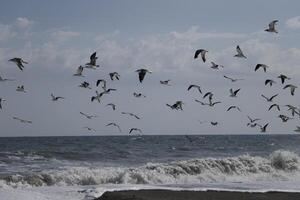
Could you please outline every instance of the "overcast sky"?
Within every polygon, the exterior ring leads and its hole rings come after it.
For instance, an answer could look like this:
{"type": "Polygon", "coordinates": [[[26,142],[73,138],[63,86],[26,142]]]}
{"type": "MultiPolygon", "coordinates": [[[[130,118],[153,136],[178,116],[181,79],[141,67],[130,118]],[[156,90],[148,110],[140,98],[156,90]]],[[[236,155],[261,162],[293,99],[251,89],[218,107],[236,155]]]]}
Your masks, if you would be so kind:
{"type": "Polygon", "coordinates": [[[283,105],[290,104],[299,106],[300,90],[295,92],[295,96],[291,96],[289,90],[284,90],[277,76],[282,73],[291,77],[290,83],[300,86],[300,18],[299,14],[300,2],[296,0],[264,0],[243,1],[237,0],[220,1],[178,0],[153,1],[130,0],[83,1],[71,0],[67,1],[55,0],[48,1],[32,0],[22,1],[2,0],[0,8],[0,76],[16,80],[11,82],[0,82],[0,98],[6,99],[0,112],[1,136],[105,135],[121,134],[126,136],[131,127],[141,128],[145,134],[259,134],[259,128],[253,129],[246,127],[248,115],[262,119],[260,123],[270,123],[268,133],[291,133],[300,123],[299,117],[284,123],[278,118],[279,114],[291,115],[283,105]],[[187,87],[191,84],[199,84],[204,92],[213,91],[215,100],[223,102],[213,107],[202,106],[193,100],[203,98],[196,90],[187,92],[187,87]],[[102,78],[108,80],[108,87],[118,89],[115,93],[105,95],[100,103],[90,101],[91,96],[102,89],[94,87],[96,80],[102,78]],[[73,76],[78,66],[87,63],[91,54],[96,51],[98,55],[98,63],[102,66],[98,70],[84,69],[85,78],[73,76]],[[273,111],[268,112],[269,104],[260,95],[270,96],[279,93],[274,102],[282,106],[281,112],[273,111]],[[29,63],[23,72],[8,60],[14,57],[21,57],[29,63]],[[207,49],[207,62],[203,63],[200,59],[193,60],[195,50],[200,48],[207,49]],[[279,20],[278,27],[279,34],[265,33],[268,23],[275,19],[279,20]],[[144,82],[140,84],[135,70],[144,67],[154,72],[146,75],[144,82]],[[171,110],[165,103],[171,104],[178,100],[184,101],[183,111],[171,110]],[[240,45],[248,59],[234,58],[236,45],[240,45]],[[260,71],[254,72],[254,68],[257,63],[263,63],[270,66],[267,73],[260,71]],[[119,81],[110,81],[107,73],[118,71],[121,76],[119,81]],[[80,111],[90,114],[99,115],[99,118],[89,120],[80,115],[80,111]],[[225,112],[230,105],[238,105],[243,112],[225,112]],[[119,123],[123,132],[119,134],[116,128],[104,126],[111,122],[119,123]],[[229,97],[229,88],[237,89],[241,88],[237,98],[229,97]],[[14,116],[33,121],[33,124],[23,124],[11,118],[14,116]],[[83,80],[92,84],[92,90],[77,87],[83,80]],[[63,101],[51,102],[50,93],[65,97],[63,101]],[[211,60],[225,66],[219,70],[210,69],[211,60]],[[234,83],[224,79],[223,75],[246,80],[234,83]],[[132,112],[140,116],[140,121],[120,113],[124,112],[132,112]],[[266,79],[273,79],[278,83],[271,87],[263,85],[266,79]],[[199,124],[199,121],[219,121],[219,126],[212,126],[208,123],[199,124]],[[27,94],[16,92],[17,85],[24,85],[27,94]],[[142,92],[147,98],[135,98],[132,92],[142,92]],[[159,81],[171,79],[170,86],[160,85],[159,81]],[[118,106],[115,112],[106,103],[114,103],[118,106]],[[82,128],[86,126],[96,129],[95,134],[82,128]]]}

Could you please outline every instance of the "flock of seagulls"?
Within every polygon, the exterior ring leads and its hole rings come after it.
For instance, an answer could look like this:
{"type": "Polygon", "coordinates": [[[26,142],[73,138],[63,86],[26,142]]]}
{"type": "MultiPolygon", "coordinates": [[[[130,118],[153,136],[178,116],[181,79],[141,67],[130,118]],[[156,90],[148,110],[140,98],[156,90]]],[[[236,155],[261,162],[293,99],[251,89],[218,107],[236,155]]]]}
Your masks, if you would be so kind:
{"type": "MultiPolygon", "coordinates": [[[[187,89],[187,91],[195,90],[202,96],[202,100],[195,99],[196,102],[203,106],[213,107],[223,103],[215,98],[213,91],[209,91],[203,94],[203,89],[200,85],[190,84],[187,89]]],[[[90,101],[100,103],[103,96],[117,91],[117,89],[111,88],[107,88],[107,80],[103,79],[98,79],[95,84],[97,88],[102,88],[101,93],[97,90],[95,91],[95,95],[91,96],[90,101]]],[[[90,57],[88,62],[83,66],[80,65],[73,76],[78,77],[85,77],[83,73],[85,69],[91,69],[95,70],[101,66],[97,62],[98,57],[95,51],[90,57]]],[[[300,116],[300,110],[298,107],[291,105],[284,105],[291,113],[292,117],[280,114],[278,116],[284,124],[285,123],[295,118],[295,116],[300,116]]],[[[269,123],[261,124],[262,119],[256,118],[252,118],[247,115],[249,121],[246,125],[251,128],[259,127],[260,132],[267,132],[267,128],[269,127],[269,123]]],[[[280,107],[283,106],[276,103],[273,103],[275,99],[279,94],[274,94],[270,98],[261,93],[261,97],[273,104],[269,106],[268,111],[274,110],[281,111],[280,107]]],[[[204,64],[207,60],[206,56],[209,51],[205,49],[197,49],[194,54],[194,59],[201,58],[204,64]]],[[[149,69],[142,68],[135,70],[138,74],[138,80],[141,84],[145,78],[146,74],[153,74],[149,69]]],[[[7,61],[13,62],[22,72],[25,68],[24,65],[29,63],[21,58],[13,58],[7,61]]],[[[173,110],[183,110],[184,101],[178,100],[173,103],[166,103],[166,106],[173,110]]],[[[264,31],[272,33],[278,33],[276,26],[279,20],[273,20],[264,31]]],[[[262,70],[266,73],[272,68],[265,64],[260,63],[255,66],[254,71],[255,72],[262,70]]],[[[244,59],[248,59],[247,58],[239,45],[236,45],[236,53],[233,57],[244,59]]],[[[241,88],[235,88],[237,89],[230,88],[229,93],[229,97],[238,98],[241,88]]],[[[118,72],[112,72],[108,74],[111,81],[116,81],[120,80],[121,76],[118,72]]],[[[284,86],[283,89],[289,89],[292,96],[294,96],[297,86],[289,83],[284,86]]],[[[291,78],[281,73],[277,78],[279,79],[282,85],[291,80],[291,78]]],[[[98,115],[88,114],[81,111],[78,114],[89,120],[100,117],[98,115]]],[[[78,87],[92,90],[92,84],[86,81],[82,81],[78,87]]],[[[242,109],[236,105],[230,105],[226,110],[227,112],[234,111],[242,112],[242,109]]],[[[105,126],[115,128],[120,132],[122,132],[121,126],[114,122],[109,122],[105,126]]],[[[134,119],[138,120],[142,119],[137,115],[130,112],[121,112],[122,115],[126,115],[134,119]]],[[[233,83],[239,81],[243,81],[244,79],[230,77],[226,75],[222,76],[233,83]]],[[[61,96],[56,96],[52,93],[50,94],[52,101],[64,100],[66,98],[61,96]]],[[[211,68],[217,70],[225,67],[212,61],[211,62],[211,68]]],[[[13,117],[13,119],[23,123],[31,124],[32,121],[19,118],[20,117],[13,117]]],[[[131,134],[134,132],[141,134],[142,133],[142,129],[134,127],[127,132],[131,134]]],[[[265,80],[265,85],[269,85],[270,87],[278,83],[272,79],[265,80]]],[[[161,85],[171,86],[170,81],[172,80],[168,79],[159,81],[161,85]]],[[[21,85],[17,87],[16,91],[26,93],[24,85],[21,85]]],[[[109,103],[105,105],[110,107],[114,112],[118,106],[113,103],[109,103]]],[[[134,92],[133,96],[137,98],[141,97],[146,98],[145,94],[134,92]]],[[[15,81],[12,79],[7,79],[0,76],[0,82],[11,81],[15,81]]],[[[95,132],[97,131],[93,128],[86,126],[82,128],[91,131],[95,132]]],[[[219,122],[215,121],[210,121],[209,123],[213,126],[219,125],[219,122]]],[[[0,109],[2,109],[2,105],[6,100],[0,97],[0,109]]],[[[295,132],[300,132],[300,127],[296,126],[295,132]]],[[[199,121],[200,124],[208,122],[207,121],[199,121]]]]}

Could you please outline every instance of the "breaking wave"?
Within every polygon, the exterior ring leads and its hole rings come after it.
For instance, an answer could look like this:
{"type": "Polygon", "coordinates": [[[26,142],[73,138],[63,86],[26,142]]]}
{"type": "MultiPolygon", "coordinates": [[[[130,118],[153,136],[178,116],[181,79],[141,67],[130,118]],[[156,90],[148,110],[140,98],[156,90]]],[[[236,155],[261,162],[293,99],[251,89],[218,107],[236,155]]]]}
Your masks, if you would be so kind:
{"type": "Polygon", "coordinates": [[[300,178],[300,171],[299,156],[293,152],[279,150],[274,152],[267,158],[255,156],[244,155],[235,157],[221,158],[209,158],[195,159],[180,161],[176,161],[168,163],[148,163],[139,167],[103,167],[99,168],[83,167],[73,167],[62,170],[50,170],[39,173],[31,174],[19,174],[0,177],[0,187],[9,186],[13,187],[26,186],[40,186],[63,185],[87,185],[110,184],[153,184],[157,185],[170,184],[192,184],[203,183],[226,182],[261,181],[274,181],[295,180],[300,178]]]}

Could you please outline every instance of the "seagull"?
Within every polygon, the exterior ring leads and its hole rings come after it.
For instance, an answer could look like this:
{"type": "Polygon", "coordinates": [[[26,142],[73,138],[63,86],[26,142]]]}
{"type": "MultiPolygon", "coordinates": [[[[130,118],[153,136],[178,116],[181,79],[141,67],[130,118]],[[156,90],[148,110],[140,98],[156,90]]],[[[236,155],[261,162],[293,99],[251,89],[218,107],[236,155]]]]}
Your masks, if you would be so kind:
{"type": "Polygon", "coordinates": [[[110,103],[105,106],[111,106],[113,110],[116,110],[116,105],[112,103],[110,103]]]}
{"type": "Polygon", "coordinates": [[[207,103],[201,101],[197,99],[194,100],[202,105],[209,105],[211,104],[207,103]]]}
{"type": "Polygon", "coordinates": [[[241,80],[245,80],[243,79],[237,79],[231,78],[225,75],[223,77],[227,79],[231,80],[231,82],[235,82],[241,80]]]}
{"type": "Polygon", "coordinates": [[[3,78],[0,76],[0,82],[11,81],[15,81],[13,79],[9,79],[3,78]]]}
{"type": "Polygon", "coordinates": [[[270,67],[264,64],[257,64],[255,68],[255,70],[256,72],[259,68],[263,68],[264,72],[266,72],[266,69],[270,67]]]}
{"type": "Polygon", "coordinates": [[[138,72],[139,76],[139,80],[141,84],[143,80],[147,72],[148,73],[152,73],[152,72],[146,69],[139,69],[134,72],[138,72]]]}
{"type": "Polygon", "coordinates": [[[86,67],[84,68],[88,68],[95,69],[94,67],[99,67],[99,65],[96,65],[96,61],[98,57],[96,57],[96,52],[94,52],[90,57],[90,62],[88,63],[86,63],[86,67]]]}
{"type": "Polygon", "coordinates": [[[30,123],[31,125],[32,121],[22,119],[17,117],[13,117],[13,119],[20,121],[22,123],[30,123]]]}
{"type": "Polygon", "coordinates": [[[214,126],[218,125],[218,122],[210,122],[212,126],[214,126]]]}
{"type": "Polygon", "coordinates": [[[121,114],[124,114],[129,115],[136,118],[136,119],[140,119],[138,116],[132,113],[126,112],[121,112],[121,114]]]}
{"type": "Polygon", "coordinates": [[[253,128],[257,126],[259,125],[256,123],[249,123],[251,122],[247,123],[247,126],[251,126],[249,127],[253,128]]]}
{"type": "Polygon", "coordinates": [[[297,86],[290,84],[287,85],[283,87],[285,88],[282,89],[290,88],[291,94],[292,95],[294,95],[295,90],[297,87],[297,86]]]}
{"type": "Polygon", "coordinates": [[[279,112],[280,110],[280,106],[277,104],[272,104],[269,108],[268,110],[270,111],[273,107],[276,107],[279,112]]]}
{"type": "Polygon", "coordinates": [[[293,117],[295,114],[300,115],[300,114],[299,110],[300,111],[297,107],[291,105],[286,105],[284,106],[288,107],[288,111],[291,110],[292,114],[293,117]]]}
{"type": "Polygon", "coordinates": [[[249,116],[246,117],[250,120],[250,123],[254,123],[256,121],[262,120],[258,118],[253,119],[249,116]]]}
{"type": "Polygon", "coordinates": [[[273,33],[277,33],[279,32],[275,29],[275,25],[277,25],[278,21],[279,20],[274,20],[270,23],[269,23],[268,27],[269,25],[268,29],[265,29],[265,31],[273,33]]]}
{"type": "Polygon", "coordinates": [[[219,69],[219,67],[225,68],[224,67],[223,65],[219,65],[213,62],[211,62],[212,66],[210,67],[213,69],[219,69]]]}
{"type": "Polygon", "coordinates": [[[300,132],[300,126],[297,126],[295,130],[293,131],[296,132],[300,132]]]}
{"type": "Polygon", "coordinates": [[[0,99],[0,109],[2,109],[2,103],[7,100],[4,100],[6,99],[0,98],[0,99]]]}
{"type": "Polygon", "coordinates": [[[84,77],[82,74],[84,68],[80,65],[77,69],[75,74],[72,75],[74,76],[79,76],[84,77]]]}
{"type": "Polygon", "coordinates": [[[52,101],[58,101],[60,99],[64,99],[64,97],[56,96],[54,96],[51,92],[52,101]]]}
{"type": "Polygon", "coordinates": [[[281,122],[286,122],[291,119],[294,119],[287,116],[280,114],[278,117],[283,121],[281,122]]]}
{"type": "Polygon", "coordinates": [[[269,98],[265,96],[262,94],[261,96],[267,100],[267,102],[273,102],[273,99],[279,95],[277,94],[276,94],[272,96],[269,98]]]}
{"type": "Polygon", "coordinates": [[[120,126],[115,123],[110,123],[105,126],[114,126],[118,128],[119,132],[122,132],[120,126]]]}
{"type": "Polygon", "coordinates": [[[84,88],[92,89],[92,88],[88,86],[91,85],[87,82],[85,81],[83,82],[78,86],[84,88]]]}
{"type": "Polygon", "coordinates": [[[265,85],[269,84],[270,88],[273,84],[276,84],[276,82],[270,79],[268,79],[265,81],[265,85]]]}
{"type": "Polygon", "coordinates": [[[94,115],[89,115],[82,112],[79,113],[84,116],[88,119],[96,118],[100,116],[94,115]]]}
{"type": "Polygon", "coordinates": [[[237,97],[237,94],[240,90],[240,88],[234,91],[232,88],[228,91],[230,91],[230,97],[237,97]]]}
{"type": "Polygon", "coordinates": [[[17,87],[16,91],[21,92],[27,93],[26,92],[24,88],[24,85],[20,85],[22,86],[17,86],[17,87]]]}
{"type": "Polygon", "coordinates": [[[236,48],[237,54],[233,56],[235,57],[242,58],[247,58],[243,53],[243,52],[239,46],[238,44],[236,48]]]}
{"type": "Polygon", "coordinates": [[[176,101],[173,105],[167,104],[165,104],[173,110],[173,109],[180,110],[178,109],[183,110],[182,108],[183,102],[181,101],[176,101]]]}
{"type": "Polygon", "coordinates": [[[97,90],[96,92],[96,96],[92,96],[91,98],[91,102],[94,102],[92,101],[97,100],[100,104],[100,99],[104,93],[99,93],[97,90]]]}
{"type": "Polygon", "coordinates": [[[106,94],[108,94],[112,91],[116,91],[118,89],[110,88],[109,89],[105,89],[103,93],[106,94]]]}
{"type": "Polygon", "coordinates": [[[140,98],[138,97],[145,97],[143,98],[147,97],[141,93],[137,93],[135,92],[133,93],[134,97],[140,98]]]}
{"type": "Polygon", "coordinates": [[[217,104],[222,103],[220,101],[214,102],[213,103],[210,99],[209,102],[209,106],[212,107],[217,104]]]}
{"type": "Polygon", "coordinates": [[[189,91],[191,88],[195,88],[199,90],[198,91],[202,94],[202,93],[201,89],[199,85],[190,85],[187,90],[189,91]]]}
{"type": "Polygon", "coordinates": [[[199,55],[200,53],[201,55],[201,59],[202,57],[203,62],[206,62],[206,57],[205,56],[208,51],[204,49],[200,49],[196,50],[194,55],[194,59],[197,59],[199,55]]]}
{"type": "Polygon", "coordinates": [[[141,133],[142,133],[142,130],[138,128],[131,128],[129,132],[130,135],[133,131],[137,131],[141,133]]]}
{"type": "Polygon", "coordinates": [[[231,106],[226,110],[229,111],[232,109],[237,109],[240,113],[241,111],[241,109],[237,106],[231,106]]]}
{"type": "Polygon", "coordinates": [[[172,86],[168,83],[172,80],[163,80],[165,81],[160,81],[160,84],[170,86],[172,86]]]}
{"type": "Polygon", "coordinates": [[[88,130],[89,131],[94,131],[95,133],[96,130],[92,128],[88,127],[83,127],[83,128],[88,130]]]}
{"type": "Polygon", "coordinates": [[[213,95],[213,93],[211,92],[206,92],[208,93],[204,94],[203,99],[204,99],[208,96],[210,100],[212,99],[213,95]]]}
{"type": "Polygon", "coordinates": [[[281,83],[284,84],[285,80],[290,80],[291,78],[286,76],[286,75],[281,74],[276,78],[280,78],[281,79],[281,83]]]}
{"type": "Polygon", "coordinates": [[[8,61],[14,62],[21,71],[23,71],[24,67],[25,68],[23,64],[27,64],[29,63],[25,61],[21,58],[13,58],[8,61]]]}
{"type": "Polygon", "coordinates": [[[97,88],[101,82],[102,83],[102,87],[105,91],[106,89],[106,80],[102,79],[98,79],[96,83],[97,88]]]}
{"type": "Polygon", "coordinates": [[[260,128],[261,132],[266,132],[266,128],[268,127],[269,123],[268,123],[263,126],[258,124],[258,125],[260,128]]]}
{"type": "Polygon", "coordinates": [[[111,72],[113,73],[109,73],[110,78],[113,82],[114,78],[118,80],[119,80],[120,76],[118,72],[111,72]]]}

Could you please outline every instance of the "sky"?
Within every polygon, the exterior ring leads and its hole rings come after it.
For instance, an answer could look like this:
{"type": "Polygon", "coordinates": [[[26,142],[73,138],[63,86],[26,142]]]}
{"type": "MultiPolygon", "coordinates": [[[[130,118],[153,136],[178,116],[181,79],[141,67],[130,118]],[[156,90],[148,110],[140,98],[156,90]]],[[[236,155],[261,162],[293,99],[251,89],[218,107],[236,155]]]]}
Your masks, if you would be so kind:
{"type": "Polygon", "coordinates": [[[269,123],[268,134],[291,134],[300,123],[299,116],[283,124],[277,116],[280,114],[291,116],[284,105],[289,104],[299,107],[300,90],[292,97],[288,90],[283,90],[283,86],[277,76],[284,73],[292,78],[287,82],[300,86],[300,45],[298,41],[300,34],[300,17],[299,12],[300,2],[295,0],[264,0],[242,1],[234,0],[222,1],[178,0],[151,1],[137,0],[91,0],[87,1],[71,0],[60,1],[56,0],[47,1],[31,0],[26,1],[2,0],[0,10],[0,76],[15,81],[0,82],[0,97],[6,100],[0,113],[1,136],[61,136],[84,135],[128,135],[130,128],[135,127],[142,129],[144,135],[153,134],[259,134],[259,128],[250,128],[246,126],[248,122],[247,116],[261,119],[261,125],[269,123]],[[214,100],[223,102],[214,107],[202,106],[195,99],[203,100],[201,95],[197,90],[187,91],[189,84],[199,84],[204,93],[210,91],[214,93],[214,100]],[[102,92],[96,85],[96,79],[106,79],[108,87],[118,90],[102,97],[101,103],[89,101],[96,91],[102,92]],[[85,77],[73,77],[78,66],[87,63],[91,54],[97,51],[99,70],[85,69],[83,73],[85,77]],[[274,103],[281,105],[281,111],[268,110],[270,103],[264,100],[261,95],[271,96],[278,93],[274,103]],[[29,62],[21,72],[14,64],[7,61],[14,57],[20,57],[29,62]],[[208,50],[206,63],[193,58],[196,49],[204,49],[208,50]],[[146,75],[143,83],[139,83],[136,69],[147,68],[154,73],[146,75]],[[270,22],[275,19],[279,21],[277,28],[278,34],[264,32],[270,22]],[[172,104],[179,100],[184,102],[183,111],[171,110],[166,104],[172,104]],[[241,47],[247,59],[234,58],[236,45],[241,47]],[[266,73],[260,70],[254,72],[255,64],[262,63],[270,66],[266,73]],[[110,81],[108,73],[118,71],[121,77],[119,81],[110,81]],[[237,98],[229,97],[229,88],[237,89],[241,88],[237,98]],[[234,111],[226,112],[227,108],[232,105],[240,106],[242,112],[234,111]],[[266,79],[273,79],[278,83],[271,87],[263,85],[266,79]],[[90,82],[92,89],[85,89],[77,86],[84,81],[90,82]],[[122,130],[120,134],[115,127],[106,127],[111,121],[119,124],[122,130]],[[88,120],[78,112],[97,115],[100,117],[88,120]],[[24,124],[13,119],[13,116],[32,121],[32,124],[24,124]],[[56,102],[51,101],[50,93],[66,98],[56,102]],[[223,75],[245,80],[233,83],[225,79],[223,75]],[[120,112],[132,112],[141,117],[140,121],[120,112]],[[212,61],[225,67],[218,70],[210,69],[212,61]],[[132,92],[142,92],[147,98],[135,98],[132,92]],[[16,87],[23,84],[27,93],[16,92],[16,87]],[[171,86],[160,85],[159,81],[169,79],[171,86]],[[114,112],[106,104],[114,103],[118,106],[114,112]],[[218,126],[210,126],[210,121],[219,121],[218,126]],[[84,129],[85,126],[93,128],[95,132],[84,129]]]}

